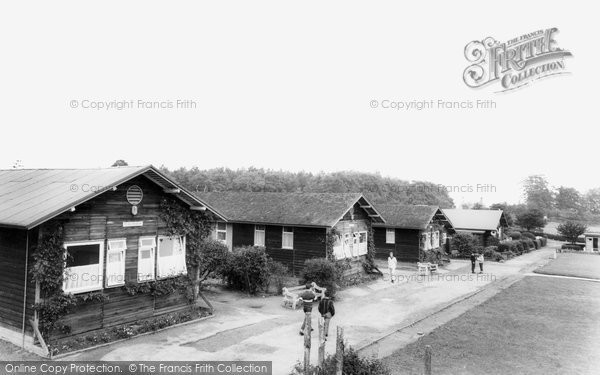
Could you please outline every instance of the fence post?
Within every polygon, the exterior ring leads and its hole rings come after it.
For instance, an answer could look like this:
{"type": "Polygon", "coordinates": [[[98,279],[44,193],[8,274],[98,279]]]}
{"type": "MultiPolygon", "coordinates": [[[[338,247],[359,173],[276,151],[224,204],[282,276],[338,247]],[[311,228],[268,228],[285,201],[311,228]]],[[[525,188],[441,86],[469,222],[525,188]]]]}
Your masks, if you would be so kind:
{"type": "Polygon", "coordinates": [[[305,312],[305,318],[304,341],[304,373],[309,375],[310,367],[310,360],[311,338],[311,311],[307,311],[309,312],[305,312]]]}
{"type": "Polygon", "coordinates": [[[424,365],[425,375],[431,375],[432,371],[431,366],[432,354],[432,350],[430,345],[426,345],[425,348],[424,365]]]}
{"type": "Polygon", "coordinates": [[[324,361],[325,353],[325,343],[324,320],[323,318],[319,318],[318,321],[319,338],[318,359],[318,366],[322,366],[324,361]]]}
{"type": "Polygon", "coordinates": [[[336,375],[342,375],[343,371],[343,354],[344,350],[343,345],[343,328],[339,326],[337,327],[336,348],[336,375]]]}

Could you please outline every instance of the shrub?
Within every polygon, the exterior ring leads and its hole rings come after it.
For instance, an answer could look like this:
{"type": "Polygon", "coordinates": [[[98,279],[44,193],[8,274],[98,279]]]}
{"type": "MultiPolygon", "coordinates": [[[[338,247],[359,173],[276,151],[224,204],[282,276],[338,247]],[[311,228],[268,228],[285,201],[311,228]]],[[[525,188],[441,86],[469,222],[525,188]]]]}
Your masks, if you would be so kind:
{"type": "Polygon", "coordinates": [[[492,258],[494,254],[498,252],[498,247],[496,246],[487,246],[483,251],[484,257],[488,258],[492,258]]]}
{"type": "Polygon", "coordinates": [[[518,242],[522,245],[523,249],[523,252],[529,252],[529,245],[527,241],[528,240],[519,240],[518,242]]]}
{"type": "Polygon", "coordinates": [[[275,286],[277,294],[281,294],[284,286],[285,280],[289,272],[288,268],[283,264],[279,262],[273,260],[269,258],[267,266],[269,278],[268,276],[265,283],[265,292],[268,292],[270,285],[272,284],[275,286]]]}
{"type": "Polygon", "coordinates": [[[453,237],[451,243],[451,249],[458,251],[459,255],[464,256],[469,256],[474,250],[474,246],[476,246],[475,240],[473,236],[469,233],[456,233],[453,237]]]}
{"type": "Polygon", "coordinates": [[[523,237],[527,239],[535,240],[535,235],[530,232],[523,232],[521,233],[522,237],[523,237]]]}
{"type": "Polygon", "coordinates": [[[337,289],[337,285],[340,280],[341,276],[340,268],[336,264],[336,262],[325,258],[315,258],[306,260],[304,264],[304,268],[301,275],[301,279],[303,284],[311,282],[315,282],[317,284],[326,288],[330,292],[332,297],[335,296],[337,289]]]}
{"type": "Polygon", "coordinates": [[[502,253],[497,252],[493,252],[491,256],[492,259],[498,262],[499,262],[506,259],[505,258],[502,253]]]}
{"type": "Polygon", "coordinates": [[[237,248],[228,255],[227,259],[221,270],[221,274],[229,286],[238,290],[244,290],[251,294],[255,294],[259,288],[263,288],[268,282],[269,275],[268,262],[268,257],[263,248],[248,246],[237,248]]]}
{"type": "Polygon", "coordinates": [[[525,240],[529,248],[529,250],[532,250],[536,249],[535,246],[534,241],[530,239],[527,239],[525,240]]]}
{"type": "MultiPolygon", "coordinates": [[[[383,364],[382,360],[376,358],[362,357],[358,355],[357,351],[350,347],[343,351],[343,374],[355,374],[360,375],[364,374],[373,375],[390,375],[391,373],[389,369],[383,364]]],[[[320,371],[316,371],[314,367],[311,369],[310,374],[332,375],[336,374],[336,359],[334,355],[330,355],[325,358],[320,371]]],[[[302,363],[297,363],[294,368],[291,375],[306,375],[302,363]]]]}
{"type": "Polygon", "coordinates": [[[486,240],[486,246],[497,246],[500,244],[500,240],[496,237],[492,236],[488,236],[486,240]]]}
{"type": "Polygon", "coordinates": [[[561,247],[561,249],[571,250],[575,250],[579,251],[583,250],[584,246],[583,245],[573,244],[563,244],[561,247]]]}
{"type": "Polygon", "coordinates": [[[425,250],[420,252],[420,261],[422,262],[426,262],[438,264],[438,265],[442,263],[442,253],[443,255],[441,248],[439,249],[425,250]]]}
{"type": "MultiPolygon", "coordinates": [[[[516,248],[514,252],[515,252],[519,255],[520,255],[524,252],[524,248],[523,244],[519,241],[513,241],[514,244],[516,248]]],[[[512,248],[511,251],[513,251],[512,248]]]]}
{"type": "Polygon", "coordinates": [[[512,238],[512,240],[518,240],[522,237],[521,232],[517,231],[513,231],[508,233],[508,236],[512,238]]]}
{"type": "Polygon", "coordinates": [[[536,250],[541,248],[541,241],[537,239],[536,239],[532,241],[536,250]]]}

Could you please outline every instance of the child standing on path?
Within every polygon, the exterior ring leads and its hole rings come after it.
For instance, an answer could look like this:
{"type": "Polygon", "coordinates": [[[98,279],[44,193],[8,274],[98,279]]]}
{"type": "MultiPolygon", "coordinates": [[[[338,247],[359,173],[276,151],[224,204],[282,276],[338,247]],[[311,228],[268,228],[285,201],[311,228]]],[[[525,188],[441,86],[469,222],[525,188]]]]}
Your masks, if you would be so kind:
{"type": "Polygon", "coordinates": [[[483,273],[483,270],[484,256],[482,252],[481,254],[479,254],[477,258],[479,265],[480,269],[480,273],[483,273]]]}
{"type": "Polygon", "coordinates": [[[388,258],[388,267],[390,278],[392,283],[394,283],[394,275],[397,264],[397,261],[395,257],[394,256],[393,252],[390,252],[390,256],[388,258]]]}

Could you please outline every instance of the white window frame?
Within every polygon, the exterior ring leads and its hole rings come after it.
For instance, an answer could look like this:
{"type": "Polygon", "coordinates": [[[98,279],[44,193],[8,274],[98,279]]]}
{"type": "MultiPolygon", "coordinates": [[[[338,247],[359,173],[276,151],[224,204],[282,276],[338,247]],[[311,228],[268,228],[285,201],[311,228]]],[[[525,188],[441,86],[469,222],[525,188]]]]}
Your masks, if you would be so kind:
{"type": "Polygon", "coordinates": [[[386,244],[395,244],[395,228],[386,228],[386,244]]]}
{"type": "Polygon", "coordinates": [[[156,251],[156,279],[162,279],[175,277],[187,274],[186,253],[186,236],[175,236],[171,237],[167,236],[158,236],[156,251]],[[178,241],[178,249],[173,248],[173,255],[166,257],[161,257],[160,250],[161,241],[166,239],[174,239],[178,241]],[[184,266],[176,272],[171,272],[163,270],[161,264],[161,259],[165,258],[169,258],[172,262],[179,263],[179,267],[184,266]]]}
{"type": "MultiPolygon", "coordinates": [[[[87,276],[75,276],[68,271],[72,268],[78,268],[76,267],[66,267],[66,260],[65,262],[64,269],[63,292],[69,294],[75,294],[99,290],[103,290],[103,282],[104,266],[103,262],[104,258],[104,240],[98,241],[87,241],[67,242],[62,245],[65,251],[65,261],[69,247],[91,245],[99,245],[99,260],[96,277],[86,272],[87,276]],[[78,287],[67,288],[70,280],[75,280],[79,281],[80,280],[87,281],[95,281],[92,284],[78,287]]],[[[79,266],[82,267],[86,267],[95,266],[97,265],[91,265],[87,266],[79,266]]]]}
{"type": "Polygon", "coordinates": [[[227,244],[227,223],[225,222],[218,221],[217,223],[216,221],[215,232],[216,240],[217,240],[225,244],[227,244]],[[224,239],[219,239],[219,233],[224,233],[224,239]],[[222,224],[224,225],[224,229],[219,229],[219,225],[222,224]]]}
{"type": "Polygon", "coordinates": [[[155,280],[156,274],[156,261],[157,243],[156,236],[141,236],[138,240],[138,257],[137,280],[139,282],[145,282],[155,280]],[[147,251],[151,249],[151,254],[150,258],[152,262],[152,272],[150,277],[145,278],[141,278],[142,274],[140,271],[140,262],[142,259],[142,251],[147,251]],[[142,244],[143,240],[153,240],[153,246],[143,246],[142,244]]]}
{"type": "Polygon", "coordinates": [[[120,238],[116,239],[108,239],[107,242],[106,260],[105,283],[106,288],[121,286],[125,284],[125,269],[126,259],[125,259],[127,247],[127,242],[125,238],[120,238]],[[109,263],[110,256],[114,254],[118,254],[122,260],[122,264],[120,265],[119,274],[116,278],[116,281],[108,273],[109,263]],[[113,247],[113,244],[118,244],[123,244],[123,247],[113,247]]]}
{"type": "Polygon", "coordinates": [[[282,249],[293,249],[294,247],[294,227],[288,227],[284,226],[283,228],[282,226],[282,249]],[[286,235],[289,236],[291,236],[291,246],[285,246],[285,239],[286,235]],[[286,228],[291,229],[291,231],[286,231],[286,228]]]}
{"type": "Polygon", "coordinates": [[[254,228],[254,246],[260,246],[265,247],[266,239],[266,226],[264,225],[255,225],[254,228]],[[258,240],[262,239],[262,243],[258,240]],[[263,229],[259,229],[260,226],[263,229]]]}

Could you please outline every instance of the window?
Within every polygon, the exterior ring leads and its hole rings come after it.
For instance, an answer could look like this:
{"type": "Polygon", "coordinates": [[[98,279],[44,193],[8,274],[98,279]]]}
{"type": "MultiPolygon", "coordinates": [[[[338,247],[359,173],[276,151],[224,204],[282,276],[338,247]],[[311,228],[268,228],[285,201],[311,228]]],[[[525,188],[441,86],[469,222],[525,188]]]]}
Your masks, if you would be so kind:
{"type": "Polygon", "coordinates": [[[343,249],[345,257],[349,258],[353,256],[353,238],[350,233],[344,233],[343,245],[343,249]]]}
{"type": "Polygon", "coordinates": [[[367,233],[368,232],[364,231],[358,233],[359,244],[358,245],[358,255],[363,255],[367,254],[368,245],[367,244],[367,233]]]}
{"type": "Polygon", "coordinates": [[[293,228],[291,227],[283,227],[282,242],[282,248],[285,249],[293,249],[294,239],[294,235],[293,228]]]}
{"type": "Polygon", "coordinates": [[[222,243],[226,244],[227,240],[227,224],[224,222],[217,222],[216,229],[216,238],[217,240],[222,242],[222,243]]]}
{"type": "Polygon", "coordinates": [[[265,245],[265,226],[263,225],[255,225],[254,240],[254,246],[260,246],[264,247],[265,245]]]}
{"type": "Polygon", "coordinates": [[[446,232],[442,232],[441,243],[442,245],[446,244],[447,240],[447,234],[446,232]]]}
{"type": "Polygon", "coordinates": [[[155,276],[154,270],[155,266],[155,257],[156,241],[155,237],[139,237],[138,256],[138,281],[142,281],[153,280],[155,276]]]}
{"type": "Polygon", "coordinates": [[[432,248],[434,249],[439,247],[440,246],[439,241],[439,233],[440,232],[436,231],[431,234],[433,234],[432,243],[432,248]]]}
{"type": "Polygon", "coordinates": [[[185,237],[163,237],[159,237],[158,248],[157,275],[160,279],[161,278],[179,275],[187,273],[185,243],[185,237]]]}
{"type": "Polygon", "coordinates": [[[393,228],[387,228],[386,231],[386,243],[389,244],[394,244],[395,242],[395,229],[393,228]]]}
{"type": "Polygon", "coordinates": [[[106,263],[106,286],[109,287],[123,285],[125,282],[125,263],[126,239],[114,239],[108,241],[106,263]]]}
{"type": "Polygon", "coordinates": [[[66,253],[66,258],[63,285],[63,291],[66,293],[79,293],[102,289],[104,245],[104,241],[90,241],[86,242],[68,243],[64,245],[66,253]]]}

